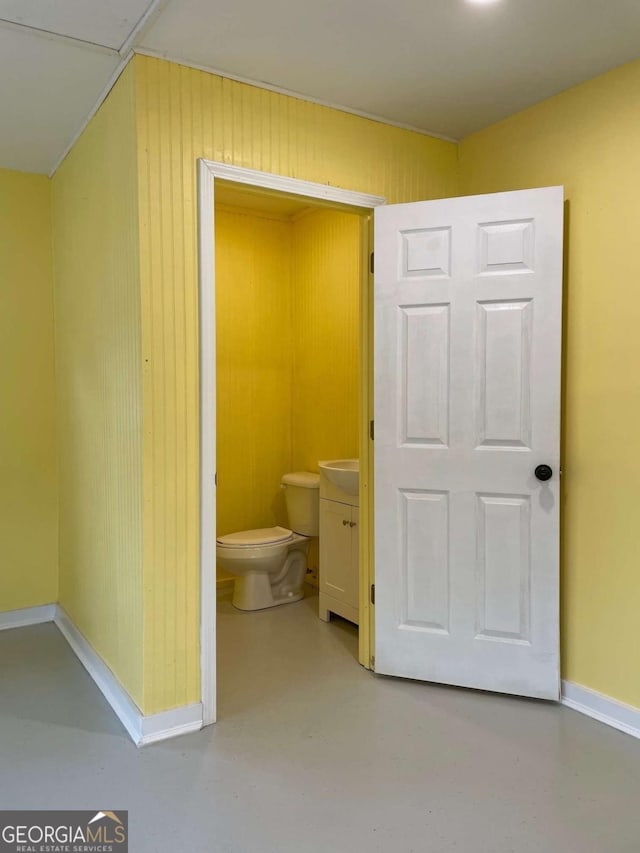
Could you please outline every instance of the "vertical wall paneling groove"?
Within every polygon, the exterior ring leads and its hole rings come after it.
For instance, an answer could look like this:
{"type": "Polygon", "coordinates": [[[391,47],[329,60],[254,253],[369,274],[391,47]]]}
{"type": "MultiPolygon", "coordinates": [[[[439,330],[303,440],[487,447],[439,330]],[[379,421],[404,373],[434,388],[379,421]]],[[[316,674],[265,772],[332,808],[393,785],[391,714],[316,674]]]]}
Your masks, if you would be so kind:
{"type": "Polygon", "coordinates": [[[143,371],[144,459],[144,606],[145,710],[151,713],[200,700],[198,606],[199,585],[198,472],[199,463],[197,270],[196,265],[196,161],[198,157],[384,196],[390,201],[406,201],[455,195],[457,188],[456,145],[156,59],[138,56],[134,60],[137,99],[143,371]]]}
{"type": "Polygon", "coordinates": [[[139,706],[143,708],[142,465],[141,366],[137,169],[134,70],[130,64],[62,164],[52,181],[58,417],[59,431],[59,600],[66,612],[139,706]]]}

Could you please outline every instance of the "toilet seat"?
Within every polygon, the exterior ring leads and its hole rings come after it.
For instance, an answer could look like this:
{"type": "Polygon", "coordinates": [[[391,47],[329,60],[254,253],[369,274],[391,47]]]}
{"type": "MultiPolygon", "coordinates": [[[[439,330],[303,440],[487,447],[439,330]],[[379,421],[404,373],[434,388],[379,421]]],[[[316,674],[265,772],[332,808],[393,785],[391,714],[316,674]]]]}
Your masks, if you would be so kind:
{"type": "Polygon", "coordinates": [[[233,548],[244,549],[267,545],[284,543],[290,541],[293,537],[293,533],[291,530],[277,526],[270,528],[265,528],[241,531],[221,536],[217,539],[217,543],[228,548],[233,548]]]}

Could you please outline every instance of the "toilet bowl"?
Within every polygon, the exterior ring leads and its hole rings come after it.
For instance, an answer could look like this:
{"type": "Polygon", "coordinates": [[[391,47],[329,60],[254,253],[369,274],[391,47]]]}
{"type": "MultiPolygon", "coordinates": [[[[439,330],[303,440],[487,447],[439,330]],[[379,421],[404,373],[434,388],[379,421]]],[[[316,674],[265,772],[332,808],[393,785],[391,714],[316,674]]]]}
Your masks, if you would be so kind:
{"type": "Polygon", "coordinates": [[[217,541],[217,563],[220,568],[235,576],[232,603],[236,608],[247,611],[263,609],[297,601],[304,597],[303,587],[307,565],[307,554],[310,536],[318,536],[319,505],[318,501],[319,475],[302,472],[284,475],[282,479],[289,520],[292,528],[276,527],[242,531],[221,536],[217,541]]]}
{"type": "Polygon", "coordinates": [[[280,527],[240,532],[220,537],[217,544],[217,559],[219,567],[235,576],[232,604],[240,610],[257,610],[297,601],[303,597],[303,586],[306,569],[309,538],[280,527]]]}

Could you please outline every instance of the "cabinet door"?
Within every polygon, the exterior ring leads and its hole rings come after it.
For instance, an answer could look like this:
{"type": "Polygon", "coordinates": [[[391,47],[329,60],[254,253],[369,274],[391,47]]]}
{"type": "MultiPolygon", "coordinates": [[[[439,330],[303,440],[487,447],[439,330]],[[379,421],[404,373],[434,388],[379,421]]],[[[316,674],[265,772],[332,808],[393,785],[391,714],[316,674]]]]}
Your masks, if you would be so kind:
{"type": "Polygon", "coordinates": [[[350,602],[349,589],[351,584],[350,575],[352,530],[351,525],[351,507],[334,501],[320,500],[320,587],[322,592],[341,601],[350,602]]]}
{"type": "Polygon", "coordinates": [[[348,582],[345,591],[347,596],[346,600],[349,605],[355,608],[359,608],[359,507],[351,507],[351,522],[350,563],[348,573],[348,582]]]}

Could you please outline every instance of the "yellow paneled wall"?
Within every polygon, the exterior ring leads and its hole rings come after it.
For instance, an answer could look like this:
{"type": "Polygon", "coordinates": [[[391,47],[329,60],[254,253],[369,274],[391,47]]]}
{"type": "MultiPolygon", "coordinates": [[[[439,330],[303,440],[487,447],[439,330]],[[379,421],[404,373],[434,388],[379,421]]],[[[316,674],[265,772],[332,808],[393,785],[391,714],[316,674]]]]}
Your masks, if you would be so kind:
{"type": "Polygon", "coordinates": [[[293,396],[293,437],[292,458],[294,470],[318,471],[317,462],[322,459],[358,457],[359,353],[360,222],[358,216],[331,210],[317,210],[301,217],[293,224],[293,305],[294,317],[293,396]]]}
{"type": "Polygon", "coordinates": [[[385,196],[392,202],[452,195],[457,191],[457,154],[456,145],[159,60],[138,56],[134,59],[137,101],[142,322],[144,461],[145,708],[149,713],[199,700],[199,671],[198,366],[196,159],[200,157],[385,196]]]}
{"type": "Polygon", "coordinates": [[[291,467],[292,414],[291,227],[290,222],[217,209],[215,215],[216,257],[217,400],[217,530],[219,534],[286,523],[286,513],[280,485],[281,476],[291,467]]]}
{"type": "Polygon", "coordinates": [[[60,492],[60,602],[75,623],[139,705],[143,707],[142,588],[142,391],[140,291],[139,284],[136,135],[133,69],[130,65],[53,178],[53,204],[60,492]]]}
{"type": "Polygon", "coordinates": [[[36,606],[57,601],[57,508],[53,288],[51,245],[50,190],[46,176],[0,170],[0,611],[36,606]]]}
{"type": "Polygon", "coordinates": [[[640,254],[638,250],[640,147],[640,62],[612,71],[467,138],[460,146],[461,190],[467,194],[564,184],[566,193],[566,244],[562,544],[562,676],[640,708],[640,658],[637,651],[637,629],[640,600],[638,517],[640,472],[640,384],[636,377],[640,356],[640,254]]]}

